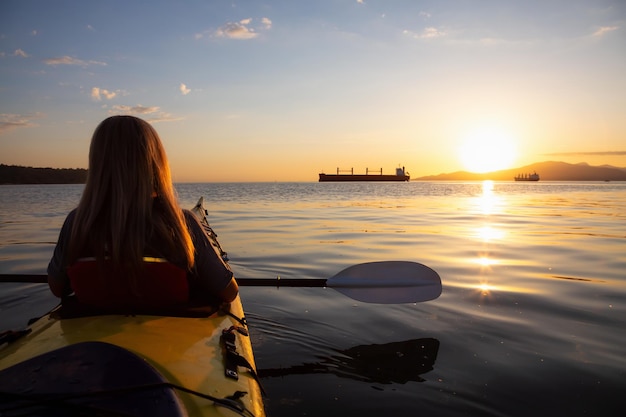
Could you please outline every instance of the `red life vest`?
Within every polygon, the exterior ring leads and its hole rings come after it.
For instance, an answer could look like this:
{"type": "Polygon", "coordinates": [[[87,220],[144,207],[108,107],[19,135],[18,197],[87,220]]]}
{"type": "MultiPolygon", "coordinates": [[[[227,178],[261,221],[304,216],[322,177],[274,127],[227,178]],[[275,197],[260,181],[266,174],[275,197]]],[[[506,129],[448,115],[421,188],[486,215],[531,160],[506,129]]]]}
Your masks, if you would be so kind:
{"type": "Polygon", "coordinates": [[[105,261],[103,270],[94,258],[80,260],[72,265],[67,270],[71,286],[79,302],[83,304],[106,309],[154,309],[174,307],[189,301],[189,287],[186,271],[161,258],[144,258],[142,273],[137,277],[135,285],[131,285],[127,277],[114,271],[111,264],[105,261]]]}

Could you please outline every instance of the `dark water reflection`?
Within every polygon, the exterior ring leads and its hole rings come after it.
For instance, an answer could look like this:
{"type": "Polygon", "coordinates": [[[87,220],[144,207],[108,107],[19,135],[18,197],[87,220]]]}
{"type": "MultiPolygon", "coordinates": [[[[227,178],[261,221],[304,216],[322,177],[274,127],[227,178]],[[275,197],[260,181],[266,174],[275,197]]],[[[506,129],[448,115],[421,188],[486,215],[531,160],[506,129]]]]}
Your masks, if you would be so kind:
{"type": "Polygon", "coordinates": [[[404,384],[410,381],[423,382],[421,375],[432,370],[436,359],[439,347],[439,341],[433,338],[424,338],[397,342],[356,346],[345,350],[335,350],[334,354],[328,357],[323,357],[317,362],[291,366],[287,368],[259,369],[258,373],[261,378],[280,377],[294,375],[328,373],[344,378],[354,379],[359,381],[383,384],[390,384],[395,383],[404,384]]]}

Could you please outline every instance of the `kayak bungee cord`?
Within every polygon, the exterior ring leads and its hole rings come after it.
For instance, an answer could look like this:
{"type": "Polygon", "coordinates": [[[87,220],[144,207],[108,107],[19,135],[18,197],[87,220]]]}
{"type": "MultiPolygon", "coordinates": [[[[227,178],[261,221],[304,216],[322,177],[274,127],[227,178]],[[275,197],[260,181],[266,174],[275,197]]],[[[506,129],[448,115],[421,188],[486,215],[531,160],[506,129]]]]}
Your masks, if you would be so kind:
{"type": "Polygon", "coordinates": [[[238,400],[247,394],[247,392],[237,391],[230,396],[223,398],[216,397],[196,391],[190,389],[179,385],[168,382],[132,386],[116,389],[104,390],[91,392],[77,393],[69,395],[58,394],[54,395],[46,394],[23,394],[7,392],[0,392],[0,397],[5,398],[10,398],[14,401],[24,401],[29,403],[4,408],[0,408],[0,415],[17,416],[21,414],[9,414],[9,412],[21,410],[25,411],[25,415],[31,415],[29,409],[36,407],[45,407],[78,409],[78,411],[88,411],[97,413],[88,415],[117,417],[128,416],[133,417],[137,415],[122,412],[88,405],[89,404],[77,404],[69,401],[74,400],[92,397],[102,397],[162,388],[171,389],[179,391],[205,399],[212,401],[215,405],[226,408],[244,417],[255,417],[253,413],[249,410],[238,400]]]}

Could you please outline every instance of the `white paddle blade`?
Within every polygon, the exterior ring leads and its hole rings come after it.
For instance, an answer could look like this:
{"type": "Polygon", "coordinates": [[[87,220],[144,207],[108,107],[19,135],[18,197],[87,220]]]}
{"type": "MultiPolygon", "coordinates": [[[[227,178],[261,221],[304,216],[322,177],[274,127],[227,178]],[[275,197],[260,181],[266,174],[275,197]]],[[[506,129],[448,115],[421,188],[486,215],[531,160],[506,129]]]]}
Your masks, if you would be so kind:
{"type": "Polygon", "coordinates": [[[442,291],[442,286],[440,277],[434,270],[420,263],[405,261],[384,261],[358,264],[347,268],[327,280],[327,287],[330,287],[347,296],[362,302],[386,304],[413,303],[428,301],[438,298],[442,291]]]}

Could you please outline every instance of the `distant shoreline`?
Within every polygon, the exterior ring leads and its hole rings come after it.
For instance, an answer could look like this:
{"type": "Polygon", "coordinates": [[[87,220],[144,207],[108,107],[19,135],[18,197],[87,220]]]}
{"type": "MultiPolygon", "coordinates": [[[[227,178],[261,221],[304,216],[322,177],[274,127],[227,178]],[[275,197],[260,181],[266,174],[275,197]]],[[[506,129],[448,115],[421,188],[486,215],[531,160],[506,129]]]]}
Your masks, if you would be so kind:
{"type": "Polygon", "coordinates": [[[74,169],[70,168],[39,168],[0,164],[0,184],[5,185],[32,184],[85,184],[87,176],[87,170],[78,168],[74,169]]]}
{"type": "MultiPolygon", "coordinates": [[[[549,161],[529,165],[518,168],[487,173],[473,173],[463,171],[426,176],[411,179],[411,181],[482,181],[486,180],[501,181],[513,181],[516,175],[528,173],[537,172],[542,179],[538,182],[553,181],[626,181],[626,168],[621,168],[610,166],[591,166],[585,163],[575,164],[560,162],[549,161]]],[[[0,164],[0,185],[39,184],[85,184],[87,176],[87,169],[75,168],[42,168],[0,164]]]]}

